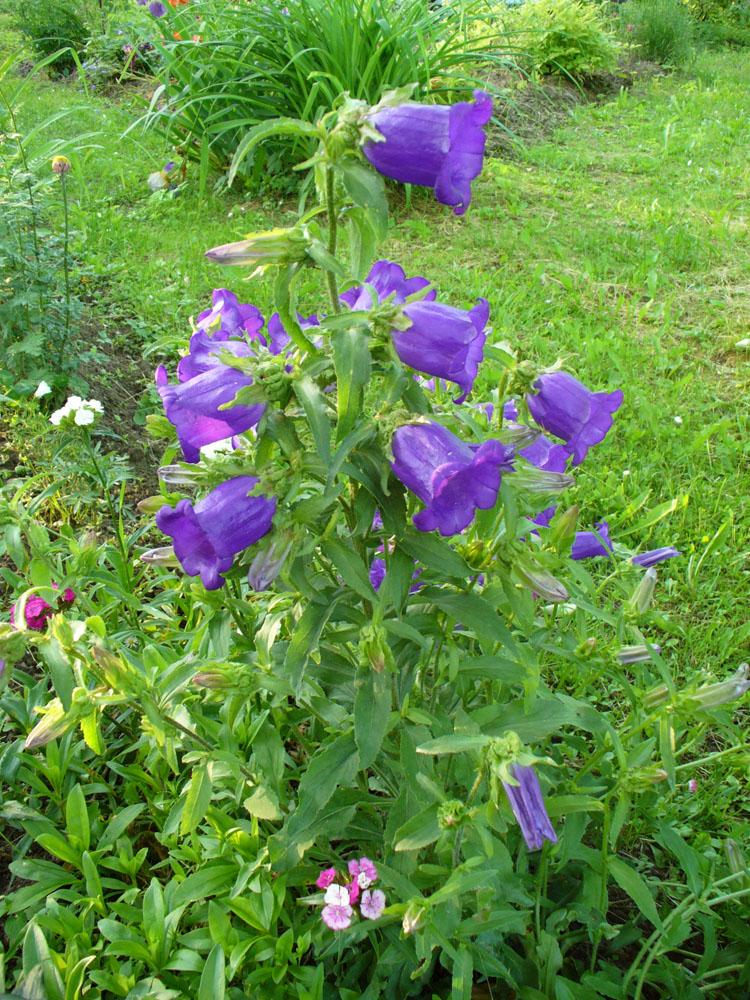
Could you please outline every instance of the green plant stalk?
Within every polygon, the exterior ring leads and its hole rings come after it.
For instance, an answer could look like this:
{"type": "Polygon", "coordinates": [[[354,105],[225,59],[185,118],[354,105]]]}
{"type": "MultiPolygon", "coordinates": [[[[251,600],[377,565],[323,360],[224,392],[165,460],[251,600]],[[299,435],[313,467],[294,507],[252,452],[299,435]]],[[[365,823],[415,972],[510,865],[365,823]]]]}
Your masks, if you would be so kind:
{"type": "MultiPolygon", "coordinates": [[[[465,806],[468,807],[471,803],[479,788],[484,777],[486,766],[486,759],[483,757],[477,776],[470,790],[466,800],[465,806]]],[[[452,866],[455,871],[459,863],[460,851],[463,834],[463,826],[459,826],[456,835],[452,858],[452,866]]]]}
{"type": "Polygon", "coordinates": [[[69,217],[66,178],[66,174],[61,174],[60,179],[62,186],[64,218],[64,253],[63,257],[66,299],[65,318],[65,331],[60,346],[57,365],[61,365],[65,347],[69,338],[71,309],[70,304],[71,299],[69,265],[69,217]]]}
{"type": "MultiPolygon", "coordinates": [[[[334,171],[332,165],[326,165],[326,203],[328,223],[328,242],[327,249],[331,255],[335,256],[338,238],[338,220],[336,211],[334,171]]],[[[333,272],[327,271],[327,277],[328,291],[333,312],[338,315],[341,311],[341,304],[339,298],[337,278],[333,272]]]]}

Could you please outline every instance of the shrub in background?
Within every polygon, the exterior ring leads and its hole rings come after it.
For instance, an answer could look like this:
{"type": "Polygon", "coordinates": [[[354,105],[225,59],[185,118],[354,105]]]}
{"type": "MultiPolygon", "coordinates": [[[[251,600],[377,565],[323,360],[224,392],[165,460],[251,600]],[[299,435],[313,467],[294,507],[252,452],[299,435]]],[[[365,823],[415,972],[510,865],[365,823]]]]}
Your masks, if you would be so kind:
{"type": "MultiPolygon", "coordinates": [[[[470,37],[467,26],[476,16],[471,5],[433,6],[422,0],[314,0],[228,5],[220,0],[192,0],[187,6],[166,7],[163,15],[151,24],[145,37],[153,41],[162,57],[158,85],[144,121],[182,148],[183,155],[226,170],[246,129],[280,117],[293,117],[314,123],[343,92],[374,104],[385,88],[417,83],[415,98],[422,98],[431,90],[453,89],[456,75],[464,77],[472,65],[496,63],[503,57],[490,52],[486,39],[470,37]]],[[[242,166],[247,178],[258,180],[262,172],[277,171],[312,153],[310,142],[276,137],[271,144],[266,143],[242,166]]]]}
{"type": "Polygon", "coordinates": [[[52,63],[57,70],[68,72],[76,65],[73,52],[81,54],[89,38],[89,31],[82,18],[73,5],[65,0],[20,0],[16,17],[16,27],[29,42],[37,58],[45,58],[57,53],[52,63]]]}
{"type": "Polygon", "coordinates": [[[638,46],[640,54],[646,59],[665,65],[682,65],[688,60],[693,50],[693,26],[689,13],[681,0],[632,0],[623,7],[621,21],[631,41],[638,46]]]}
{"type": "Polygon", "coordinates": [[[579,81],[595,72],[612,70],[616,63],[618,44],[615,38],[607,31],[603,17],[597,6],[574,0],[539,0],[509,11],[503,21],[517,51],[516,59],[524,69],[543,75],[560,74],[579,81]]]}
{"type": "Polygon", "coordinates": [[[750,27],[750,2],[746,0],[683,0],[693,19],[703,23],[718,25],[731,25],[739,27],[750,27]]]}

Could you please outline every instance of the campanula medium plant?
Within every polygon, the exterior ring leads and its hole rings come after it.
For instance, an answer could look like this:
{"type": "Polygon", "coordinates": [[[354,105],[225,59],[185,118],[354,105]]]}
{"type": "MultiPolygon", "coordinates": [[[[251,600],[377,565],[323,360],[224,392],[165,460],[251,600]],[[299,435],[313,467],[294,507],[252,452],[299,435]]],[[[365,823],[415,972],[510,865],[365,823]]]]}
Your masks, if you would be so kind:
{"type": "MultiPolygon", "coordinates": [[[[312,168],[322,201],[289,227],[221,245],[208,258],[273,279],[274,312],[269,316],[224,287],[198,316],[173,380],[162,367],[156,377],[164,409],[150,424],[168,442],[160,495],[143,504],[154,515],[148,584],[132,584],[129,611],[143,620],[142,629],[96,615],[92,606],[61,609],[37,629],[0,626],[3,677],[20,666],[25,647],[45,651],[57,694],[29,719],[17,752],[24,761],[71,746],[79,727],[89,754],[111,753],[113,774],[159,776],[115,821],[120,833],[136,822],[152,852],[134,853],[90,812],[79,786],[68,797],[70,840],[60,845],[42,820],[30,820],[29,834],[62,862],[18,867],[35,887],[15,902],[8,936],[33,956],[44,946],[23,923],[41,905],[50,937],[68,932],[84,947],[92,983],[114,995],[273,995],[285,998],[471,997],[474,986],[532,996],[571,996],[569,983],[584,982],[592,996],[640,997],[655,959],[704,908],[747,893],[734,845],[727,875],[712,884],[677,832],[660,826],[658,844],[695,867],[675,909],[633,864],[633,825],[673,794],[687,766],[677,751],[690,719],[726,709],[749,689],[746,666],[730,677],[678,687],[651,636],[660,563],[680,556],[673,548],[633,555],[601,521],[579,527],[580,509],[564,500],[578,465],[592,462],[622,400],[620,390],[594,391],[556,365],[547,370],[493,340],[485,296],[449,304],[431,282],[375,255],[388,224],[384,185],[366,150],[393,142],[418,156],[421,116],[434,116],[402,90],[373,107],[345,96],[318,124],[284,121],[279,127],[317,140],[312,168]],[[608,897],[614,885],[633,901],[640,950],[618,966],[621,922],[608,897]],[[78,912],[79,899],[97,900],[95,923],[76,925],[56,908],[56,891],[78,912]],[[597,709],[599,683],[616,684],[626,707],[621,719],[597,709]],[[492,364],[497,376],[491,400],[471,398],[478,368],[492,364]],[[597,609],[594,558],[605,564],[613,607],[597,609]],[[314,267],[327,294],[313,304],[300,302],[302,282],[314,267]],[[399,130],[378,130],[384,112],[401,108],[399,130]],[[94,880],[92,844],[108,878],[94,880]],[[586,633],[593,619],[607,640],[586,633]]],[[[448,206],[468,206],[484,141],[474,133],[471,168],[449,144],[440,170],[468,184],[455,202],[430,173],[422,178],[448,206]]],[[[266,132],[250,133],[245,150],[266,132]]]]}

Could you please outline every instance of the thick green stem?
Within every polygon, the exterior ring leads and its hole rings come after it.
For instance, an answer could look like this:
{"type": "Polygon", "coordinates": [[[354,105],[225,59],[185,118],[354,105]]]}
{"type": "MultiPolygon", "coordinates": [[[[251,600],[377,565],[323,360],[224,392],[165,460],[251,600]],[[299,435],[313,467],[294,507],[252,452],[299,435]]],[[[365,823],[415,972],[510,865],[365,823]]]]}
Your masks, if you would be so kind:
{"type": "MultiPolygon", "coordinates": [[[[326,203],[328,222],[328,250],[331,255],[335,256],[337,246],[338,230],[338,222],[335,197],[335,180],[333,167],[329,165],[326,169],[326,203]]],[[[341,313],[341,305],[339,297],[337,279],[333,272],[327,271],[327,281],[332,310],[336,314],[341,313]]]]}
{"type": "MultiPolygon", "coordinates": [[[[484,777],[485,769],[485,761],[483,760],[474,783],[469,793],[465,804],[467,808],[471,803],[479,788],[484,777]]],[[[452,866],[454,870],[458,866],[460,855],[460,850],[463,834],[463,826],[460,826],[457,832],[452,859],[452,866]]]]}

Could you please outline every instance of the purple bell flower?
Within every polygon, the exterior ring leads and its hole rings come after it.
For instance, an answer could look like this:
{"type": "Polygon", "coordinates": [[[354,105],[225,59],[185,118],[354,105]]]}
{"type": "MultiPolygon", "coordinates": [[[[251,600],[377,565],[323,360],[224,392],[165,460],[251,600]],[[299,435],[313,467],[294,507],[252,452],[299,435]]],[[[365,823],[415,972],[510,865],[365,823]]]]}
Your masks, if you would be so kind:
{"type": "Polygon", "coordinates": [[[571,550],[571,559],[578,560],[603,556],[610,557],[612,552],[612,546],[607,521],[595,523],[595,531],[577,532],[571,550]]]}
{"type": "Polygon", "coordinates": [[[669,547],[663,547],[652,550],[645,551],[632,557],[632,563],[644,568],[648,568],[664,560],[680,556],[680,551],[670,545],[669,547]]]}
{"type": "MultiPolygon", "coordinates": [[[[385,260],[375,261],[365,281],[375,289],[378,297],[377,302],[373,302],[371,294],[365,285],[357,286],[343,293],[339,298],[354,311],[368,310],[391,295],[394,304],[399,305],[404,303],[408,297],[425,288],[429,287],[430,283],[427,279],[418,276],[407,278],[402,267],[396,263],[385,260]]],[[[424,297],[422,301],[433,301],[436,297],[436,291],[432,288],[424,297]]]]}
{"type": "MultiPolygon", "coordinates": [[[[403,312],[412,324],[405,332],[393,329],[391,333],[393,344],[399,359],[406,365],[422,373],[457,383],[464,392],[455,402],[462,403],[471,389],[482,359],[489,309],[488,301],[479,297],[476,305],[468,312],[434,301],[436,293],[432,289],[424,299],[403,306],[403,312]]],[[[429,286],[429,282],[421,276],[407,279],[401,266],[388,261],[377,261],[365,280],[377,292],[379,303],[390,298],[395,305],[403,305],[407,297],[429,286]]],[[[341,296],[342,301],[358,311],[373,308],[372,295],[364,285],[349,290],[341,296]]]]}
{"type": "Polygon", "coordinates": [[[542,796],[539,782],[533,767],[515,763],[510,766],[510,775],[519,783],[515,786],[503,780],[503,786],[529,851],[542,849],[544,839],[556,844],[558,839],[552,826],[542,796]]]}
{"type": "Polygon", "coordinates": [[[220,574],[229,572],[234,556],[259,540],[270,530],[277,500],[262,495],[247,496],[259,481],[254,477],[242,476],[227,480],[194,505],[187,499],[180,500],[174,508],[165,505],[156,513],[156,524],[162,532],[172,538],[174,551],[185,572],[190,576],[200,576],[206,590],[215,590],[223,586],[224,580],[220,574]]]}
{"type": "Polygon", "coordinates": [[[450,106],[407,103],[394,108],[383,108],[370,116],[369,120],[385,138],[383,142],[366,141],[363,146],[363,154],[380,173],[399,182],[432,187],[439,202],[454,207],[454,214],[462,215],[471,201],[471,181],[479,175],[482,169],[486,137],[482,129],[492,116],[492,98],[481,90],[475,90],[473,103],[460,102],[450,106]]]}
{"type": "Polygon", "coordinates": [[[397,478],[426,504],[426,509],[415,515],[414,524],[420,531],[438,530],[444,537],[462,532],[475,516],[476,509],[491,509],[496,502],[503,471],[512,471],[513,447],[492,438],[480,445],[467,444],[439,424],[431,422],[404,424],[396,430],[392,443],[393,461],[390,466],[397,478]]]}
{"type": "Polygon", "coordinates": [[[165,5],[159,0],[153,0],[148,6],[149,12],[156,18],[160,18],[166,15],[167,9],[165,5]]]}
{"type": "Polygon", "coordinates": [[[189,353],[179,361],[177,368],[178,380],[182,382],[187,382],[223,364],[220,356],[223,351],[228,352],[238,357],[245,357],[252,356],[256,353],[246,341],[234,339],[224,339],[222,331],[213,336],[203,330],[199,330],[190,340],[189,353]]]}
{"type": "MultiPolygon", "coordinates": [[[[540,470],[549,472],[562,473],[566,471],[569,454],[564,445],[556,444],[541,434],[533,444],[519,451],[518,454],[540,470]]],[[[506,404],[506,412],[509,404],[506,404]]]]}
{"type": "Polygon", "coordinates": [[[178,439],[186,462],[199,462],[201,447],[243,432],[256,425],[263,415],[265,404],[244,405],[239,404],[223,411],[220,407],[233,401],[240,389],[252,384],[252,378],[224,365],[218,365],[187,381],[176,385],[169,385],[166,370],[162,365],[157,369],[156,378],[157,388],[162,399],[167,419],[176,427],[178,439]]]}
{"type": "MultiPolygon", "coordinates": [[[[278,355],[293,343],[290,335],[285,329],[278,313],[274,313],[269,319],[265,333],[259,333],[260,339],[272,355],[278,355]]],[[[319,325],[318,317],[314,314],[306,318],[297,313],[298,323],[303,331],[319,325]]],[[[322,342],[318,339],[318,345],[322,342]]]]}
{"type": "MultiPolygon", "coordinates": [[[[218,318],[220,321],[219,330],[228,336],[238,336],[248,335],[252,340],[263,326],[264,319],[258,308],[250,304],[240,303],[235,295],[227,289],[214,289],[212,297],[212,309],[202,311],[197,318],[196,325],[199,331],[204,330],[212,333],[211,328],[218,318]]],[[[212,335],[217,336],[214,331],[212,335]]]]}
{"type": "Polygon", "coordinates": [[[623,391],[594,393],[570,374],[563,372],[541,374],[532,386],[535,391],[527,394],[526,399],[532,418],[545,430],[566,442],[567,449],[573,456],[573,464],[578,466],[584,459],[588,449],[603,440],[613,423],[611,415],[619,408],[623,400],[623,391]]]}

